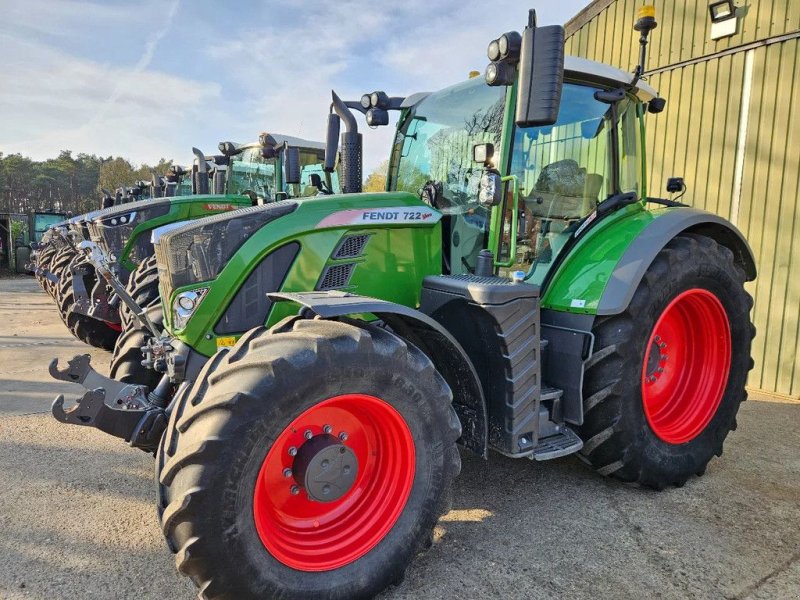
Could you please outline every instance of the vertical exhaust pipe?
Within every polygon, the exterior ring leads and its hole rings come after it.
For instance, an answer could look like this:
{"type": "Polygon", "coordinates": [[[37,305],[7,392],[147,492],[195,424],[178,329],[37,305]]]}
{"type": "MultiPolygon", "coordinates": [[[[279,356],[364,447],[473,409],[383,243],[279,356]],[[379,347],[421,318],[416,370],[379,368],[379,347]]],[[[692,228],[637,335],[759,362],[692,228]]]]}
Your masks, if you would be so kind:
{"type": "Polygon", "coordinates": [[[329,128],[327,139],[327,144],[325,162],[325,170],[331,172],[333,168],[328,169],[332,160],[335,165],[335,148],[331,147],[331,138],[335,139],[335,135],[338,131],[340,120],[345,122],[345,132],[341,134],[341,148],[340,153],[342,169],[342,193],[357,193],[362,191],[363,154],[362,145],[362,135],[359,133],[355,117],[336,93],[332,91],[332,109],[338,119],[329,118],[328,124],[329,128]],[[331,131],[335,128],[337,132],[331,131]]]}
{"type": "Polygon", "coordinates": [[[207,164],[204,153],[196,148],[192,148],[192,151],[195,156],[195,163],[196,169],[193,169],[193,186],[195,194],[209,194],[209,177],[207,164]]]}

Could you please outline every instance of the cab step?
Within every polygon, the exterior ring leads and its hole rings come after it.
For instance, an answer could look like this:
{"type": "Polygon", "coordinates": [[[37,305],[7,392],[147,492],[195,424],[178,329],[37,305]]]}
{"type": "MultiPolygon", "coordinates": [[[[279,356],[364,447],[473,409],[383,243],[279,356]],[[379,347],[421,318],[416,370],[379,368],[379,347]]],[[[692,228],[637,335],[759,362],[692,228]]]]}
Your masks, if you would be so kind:
{"type": "Polygon", "coordinates": [[[566,426],[562,426],[563,428],[560,433],[541,439],[528,458],[539,461],[549,460],[562,457],[577,452],[583,447],[583,443],[579,436],[571,429],[566,426]]]}

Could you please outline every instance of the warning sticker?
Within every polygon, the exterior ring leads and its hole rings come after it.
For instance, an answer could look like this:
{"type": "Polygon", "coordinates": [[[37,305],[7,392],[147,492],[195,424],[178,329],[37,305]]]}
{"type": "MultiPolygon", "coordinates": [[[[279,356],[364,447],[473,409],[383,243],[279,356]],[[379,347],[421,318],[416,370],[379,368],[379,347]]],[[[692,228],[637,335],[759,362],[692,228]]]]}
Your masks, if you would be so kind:
{"type": "Polygon", "coordinates": [[[223,337],[216,337],[216,344],[217,348],[230,347],[234,346],[237,340],[237,336],[227,336],[223,337]]]}
{"type": "Polygon", "coordinates": [[[423,208],[405,207],[390,207],[386,208],[364,209],[353,209],[340,211],[330,214],[318,223],[317,228],[335,227],[339,226],[369,224],[375,225],[386,224],[408,224],[431,225],[437,223],[442,217],[441,213],[428,207],[423,208]]]}

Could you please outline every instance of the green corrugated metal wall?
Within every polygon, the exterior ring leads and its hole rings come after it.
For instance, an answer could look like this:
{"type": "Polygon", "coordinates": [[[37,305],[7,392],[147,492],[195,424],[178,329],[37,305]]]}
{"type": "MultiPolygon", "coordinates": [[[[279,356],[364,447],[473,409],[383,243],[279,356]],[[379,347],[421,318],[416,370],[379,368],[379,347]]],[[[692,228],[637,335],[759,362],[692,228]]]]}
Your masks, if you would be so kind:
{"type": "MultiPolygon", "coordinates": [[[[648,178],[651,195],[662,195],[667,176],[685,176],[688,191],[684,199],[695,206],[713,211],[737,224],[748,239],[757,257],[759,278],[748,286],[756,301],[753,314],[758,333],[753,348],[754,365],[749,384],[755,388],[796,398],[800,397],[800,255],[800,237],[800,110],[800,39],[768,39],[800,31],[800,0],[766,0],[748,1],[735,36],[711,41],[707,0],[655,0],[659,27],[652,32],[648,63],[649,83],[668,99],[664,113],[649,116],[647,132],[648,178]]],[[[567,24],[567,52],[632,70],[637,60],[638,36],[631,28],[642,0],[599,0],[588,8],[588,21],[579,17],[567,24]]]]}

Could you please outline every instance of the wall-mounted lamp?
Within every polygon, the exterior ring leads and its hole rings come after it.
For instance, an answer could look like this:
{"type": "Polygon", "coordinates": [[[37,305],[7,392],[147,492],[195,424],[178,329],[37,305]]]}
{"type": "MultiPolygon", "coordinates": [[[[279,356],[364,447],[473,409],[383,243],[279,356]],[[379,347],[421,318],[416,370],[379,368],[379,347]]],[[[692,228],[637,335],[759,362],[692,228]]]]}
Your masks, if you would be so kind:
{"type": "Polygon", "coordinates": [[[711,28],[711,39],[714,40],[730,36],[735,35],[737,28],[736,8],[732,0],[721,0],[710,3],[709,7],[709,12],[712,23],[711,28]]]}

